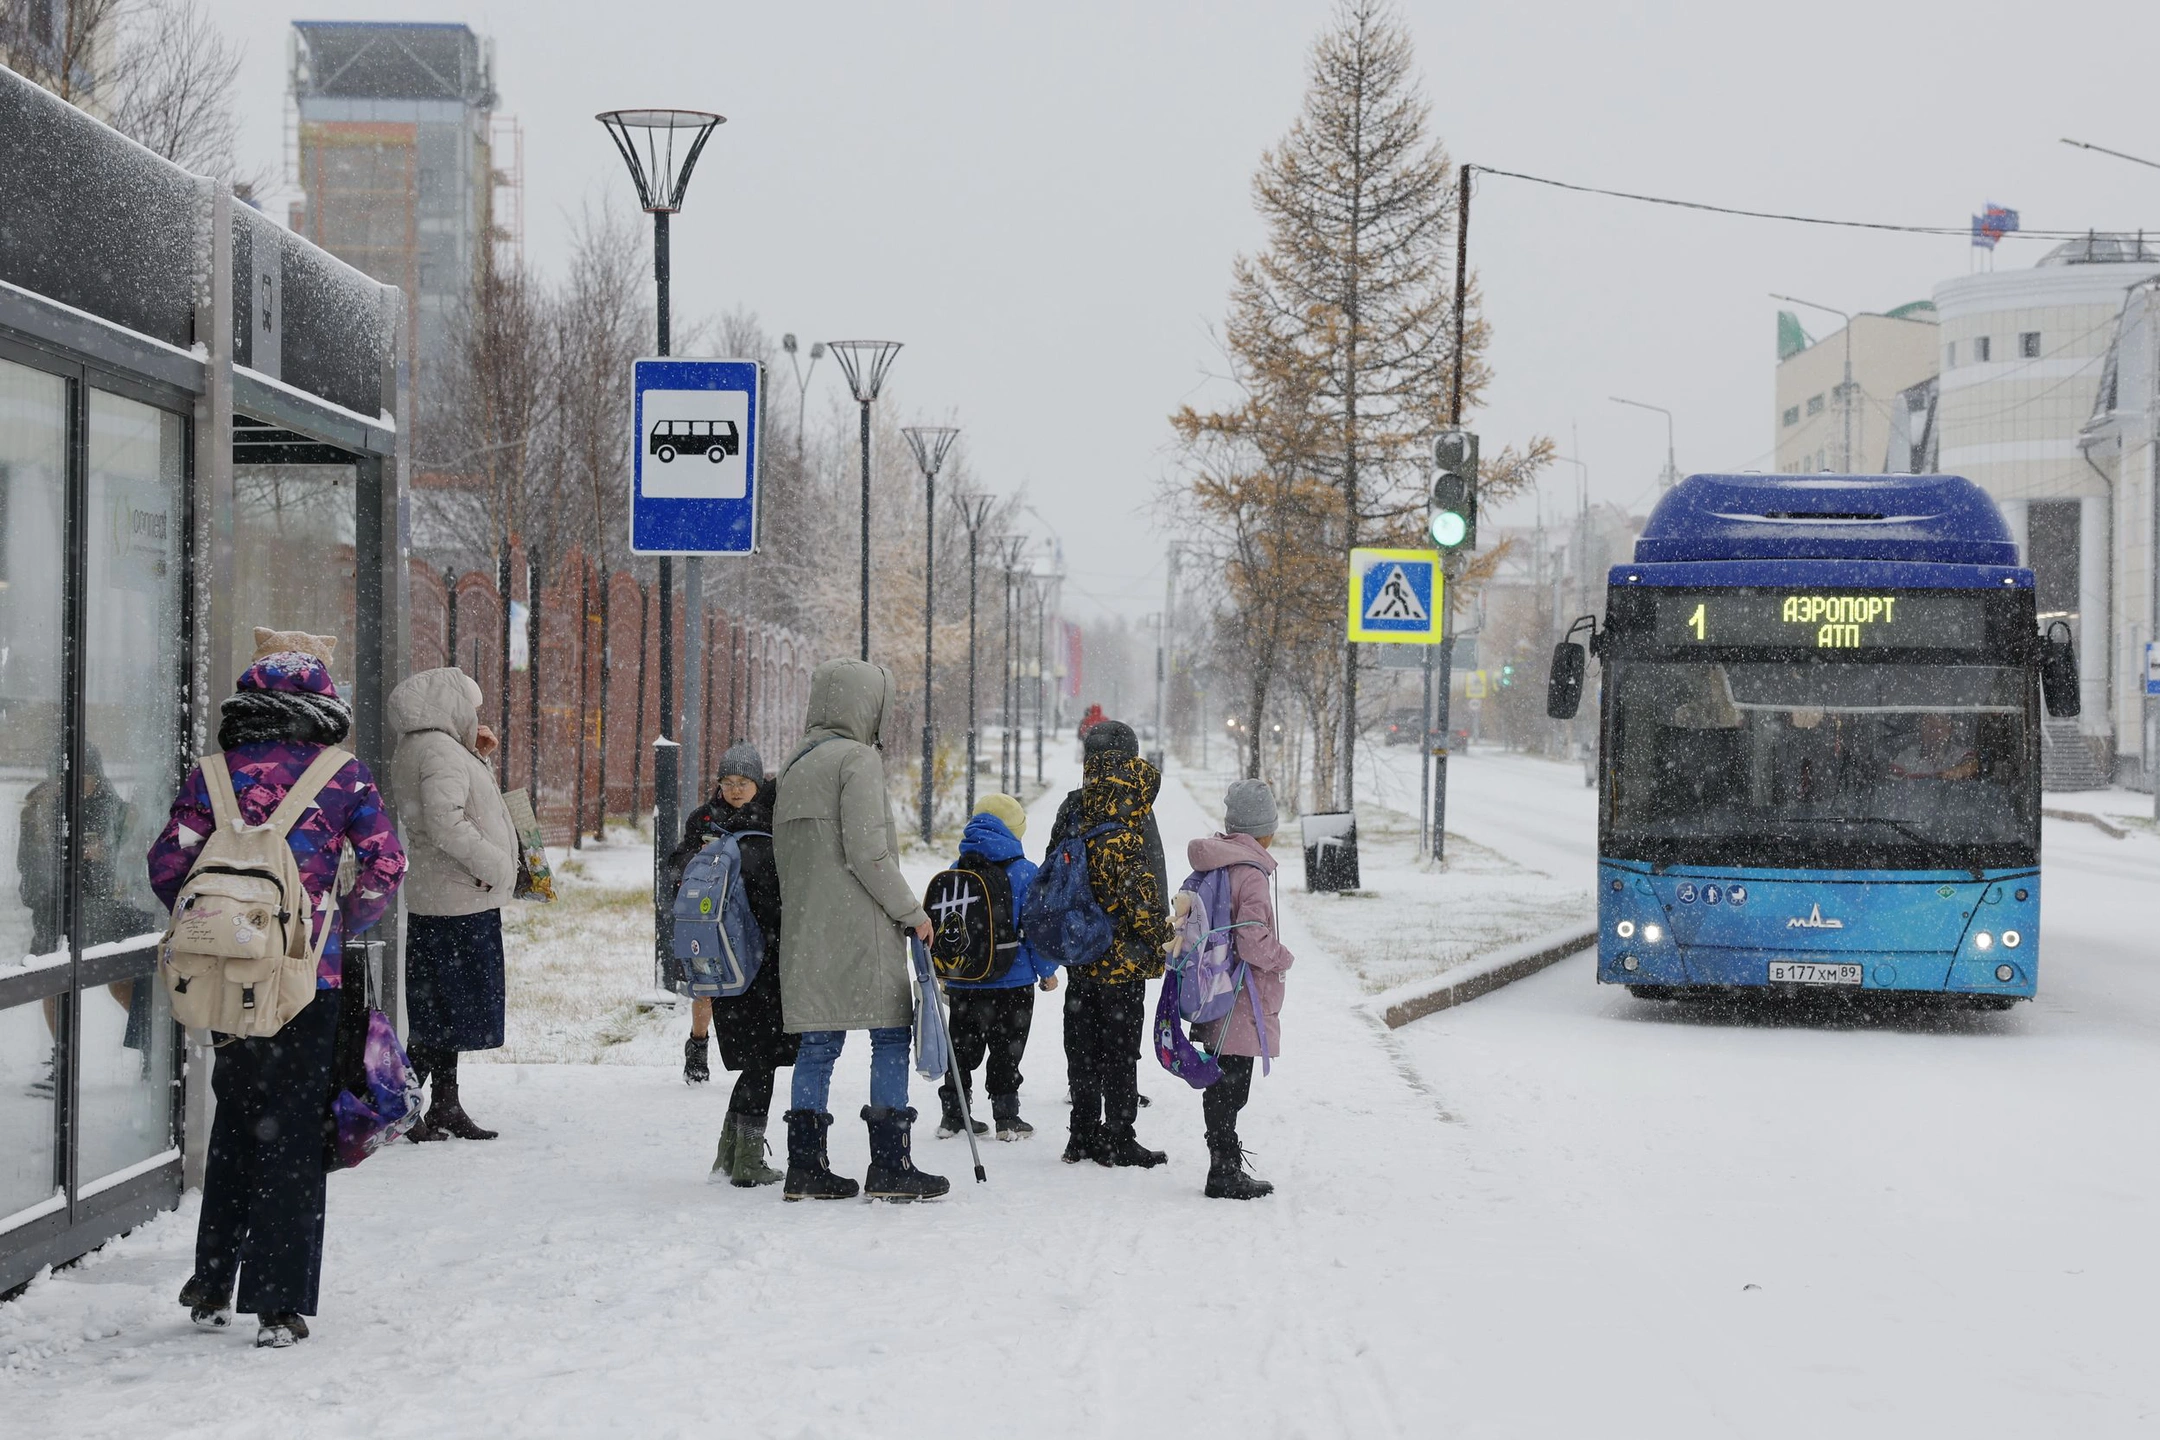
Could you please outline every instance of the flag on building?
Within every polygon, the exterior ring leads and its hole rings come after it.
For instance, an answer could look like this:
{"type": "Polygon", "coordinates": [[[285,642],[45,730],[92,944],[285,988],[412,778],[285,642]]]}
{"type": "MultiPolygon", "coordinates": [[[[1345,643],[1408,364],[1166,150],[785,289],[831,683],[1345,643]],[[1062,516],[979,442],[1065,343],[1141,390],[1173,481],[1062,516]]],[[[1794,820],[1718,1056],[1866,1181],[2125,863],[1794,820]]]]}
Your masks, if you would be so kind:
{"type": "Polygon", "coordinates": [[[1972,217],[1971,242],[1974,247],[1992,250],[2003,236],[2020,229],[2019,213],[2015,210],[1988,202],[1981,213],[1972,217]]]}

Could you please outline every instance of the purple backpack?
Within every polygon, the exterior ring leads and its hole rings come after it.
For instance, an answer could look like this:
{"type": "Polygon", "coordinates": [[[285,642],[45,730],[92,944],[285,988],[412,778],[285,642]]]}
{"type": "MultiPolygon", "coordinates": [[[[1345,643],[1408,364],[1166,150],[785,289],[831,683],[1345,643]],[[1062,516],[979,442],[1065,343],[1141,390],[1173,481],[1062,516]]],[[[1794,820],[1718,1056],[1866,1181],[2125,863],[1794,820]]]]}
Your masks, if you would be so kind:
{"type": "MultiPolygon", "coordinates": [[[[1217,1059],[1190,1041],[1183,1025],[1217,1024],[1230,1016],[1240,988],[1248,983],[1247,967],[1235,955],[1233,930],[1255,922],[1230,922],[1232,903],[1227,866],[1188,875],[1180,889],[1192,898],[1177,930],[1176,944],[1166,958],[1167,971],[1154,1020],[1158,1062],[1196,1088],[1205,1088],[1221,1076],[1217,1059]]],[[[1256,1004],[1253,1017],[1265,1044],[1265,1020],[1256,1004]]]]}
{"type": "Polygon", "coordinates": [[[390,1021],[376,1005],[374,969],[366,957],[380,957],[383,942],[361,942],[348,946],[342,989],[319,992],[314,1003],[340,1006],[332,1069],[332,1086],[326,1118],[326,1170],[350,1168],[409,1131],[421,1116],[421,1086],[390,1021]]]}

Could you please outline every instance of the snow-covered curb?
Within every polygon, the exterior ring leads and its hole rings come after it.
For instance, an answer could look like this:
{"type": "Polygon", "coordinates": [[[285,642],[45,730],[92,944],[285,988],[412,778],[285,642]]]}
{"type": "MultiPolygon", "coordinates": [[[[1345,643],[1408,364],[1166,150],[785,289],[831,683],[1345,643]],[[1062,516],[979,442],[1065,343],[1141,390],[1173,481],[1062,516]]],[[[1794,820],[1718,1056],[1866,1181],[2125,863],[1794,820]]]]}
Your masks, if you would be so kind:
{"type": "Polygon", "coordinates": [[[1438,978],[1412,982],[1384,992],[1362,1003],[1363,1011],[1392,1030],[1424,1016],[1469,1001],[1525,977],[1595,944],[1597,934],[1596,921],[1590,920],[1550,932],[1495,951],[1447,971],[1438,978]]]}
{"type": "Polygon", "coordinates": [[[2111,820],[2092,813],[2053,807],[2042,808],[2042,817],[2087,824],[2116,839],[2127,838],[2129,831],[2111,820]]]}

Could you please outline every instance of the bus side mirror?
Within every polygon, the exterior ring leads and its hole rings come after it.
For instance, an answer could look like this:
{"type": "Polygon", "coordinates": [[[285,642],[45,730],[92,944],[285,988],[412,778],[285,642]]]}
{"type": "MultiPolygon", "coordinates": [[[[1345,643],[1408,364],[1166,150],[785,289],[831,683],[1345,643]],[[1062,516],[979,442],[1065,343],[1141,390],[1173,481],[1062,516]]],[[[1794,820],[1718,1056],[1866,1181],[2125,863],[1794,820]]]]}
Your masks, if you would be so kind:
{"type": "Polygon", "coordinates": [[[2051,718],[2075,718],[2081,713],[2080,684],[2077,658],[2068,624],[2059,620],[2051,623],[2041,640],[2040,669],[2047,712],[2051,718]]]}
{"type": "Polygon", "coordinates": [[[1554,648],[1548,682],[1547,713],[1550,719],[1571,720],[1576,716],[1580,705],[1588,656],[1583,644],[1564,640],[1554,648]]]}

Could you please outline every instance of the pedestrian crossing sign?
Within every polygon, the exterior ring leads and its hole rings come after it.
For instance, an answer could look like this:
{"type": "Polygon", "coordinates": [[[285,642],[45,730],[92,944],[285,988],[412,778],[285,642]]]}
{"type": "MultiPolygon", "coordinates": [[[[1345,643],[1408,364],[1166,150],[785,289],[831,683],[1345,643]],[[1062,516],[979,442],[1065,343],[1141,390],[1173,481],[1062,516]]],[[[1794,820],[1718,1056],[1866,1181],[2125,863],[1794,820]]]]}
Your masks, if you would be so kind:
{"type": "Polygon", "coordinates": [[[1444,582],[1439,551],[1363,548],[1351,550],[1348,592],[1348,639],[1355,642],[1435,644],[1443,638],[1444,582]]]}

